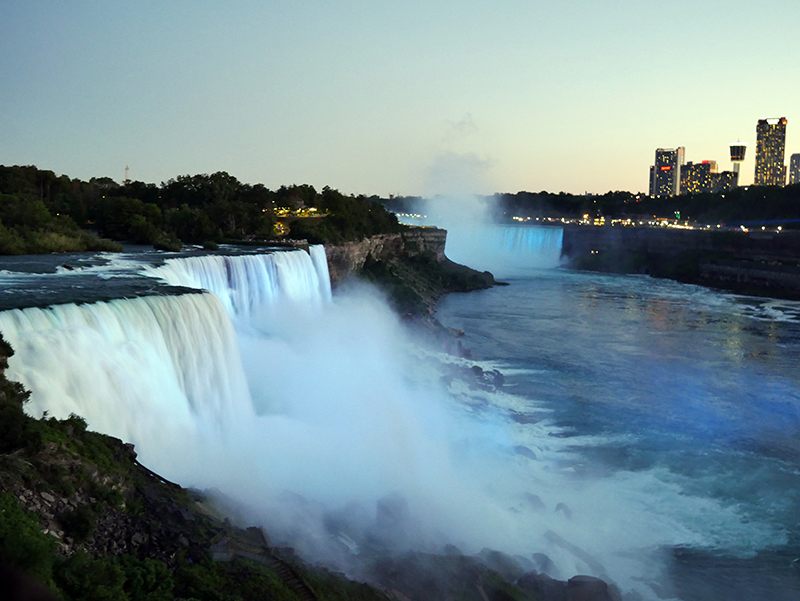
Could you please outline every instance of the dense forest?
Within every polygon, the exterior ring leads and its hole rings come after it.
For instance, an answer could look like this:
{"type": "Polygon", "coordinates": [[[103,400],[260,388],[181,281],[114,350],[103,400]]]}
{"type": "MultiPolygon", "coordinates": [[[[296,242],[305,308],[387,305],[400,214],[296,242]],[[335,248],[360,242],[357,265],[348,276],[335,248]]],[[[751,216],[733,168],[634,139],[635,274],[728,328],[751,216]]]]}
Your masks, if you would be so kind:
{"type": "MultiPolygon", "coordinates": [[[[577,195],[565,193],[529,192],[505,193],[482,197],[495,213],[491,216],[498,221],[511,220],[512,216],[528,217],[576,219],[586,215],[593,219],[601,216],[610,219],[653,217],[687,220],[700,224],[751,225],[776,224],[788,228],[800,228],[800,185],[791,185],[784,187],[743,187],[722,193],[691,194],[660,198],[616,190],[602,195],[577,195]]],[[[403,213],[440,210],[451,214],[443,205],[457,202],[453,199],[437,198],[428,201],[418,197],[398,197],[385,202],[392,211],[403,213]]]]}
{"type": "Polygon", "coordinates": [[[401,230],[396,217],[387,211],[377,197],[347,196],[327,186],[319,193],[310,185],[283,186],[274,192],[259,184],[244,184],[226,172],[180,176],[158,185],[136,181],[119,184],[107,177],[92,178],[88,182],[29,166],[0,166],[0,254],[14,254],[85,250],[115,250],[120,246],[86,232],[92,231],[107,239],[138,244],[151,244],[160,249],[179,250],[183,243],[202,244],[212,248],[219,243],[275,239],[278,213],[284,222],[281,235],[316,243],[355,240],[375,234],[401,230]],[[307,209],[303,217],[298,216],[298,209],[307,209]]]}

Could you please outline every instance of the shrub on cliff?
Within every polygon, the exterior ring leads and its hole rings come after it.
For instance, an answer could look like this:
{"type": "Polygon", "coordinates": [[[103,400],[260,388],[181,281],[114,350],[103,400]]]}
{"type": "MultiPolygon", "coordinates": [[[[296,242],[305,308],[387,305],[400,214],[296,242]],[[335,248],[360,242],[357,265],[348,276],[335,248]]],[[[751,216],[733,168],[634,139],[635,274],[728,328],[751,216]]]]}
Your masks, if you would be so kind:
{"type": "Polygon", "coordinates": [[[93,559],[84,551],[78,551],[58,566],[54,574],[56,584],[68,600],[97,601],[123,601],[131,598],[124,592],[125,573],[116,558],[93,559]]]}
{"type": "Polygon", "coordinates": [[[13,495],[6,493],[0,493],[0,562],[15,566],[46,585],[52,585],[52,570],[54,558],[55,544],[52,538],[42,533],[36,519],[22,508],[17,500],[13,495]]]}

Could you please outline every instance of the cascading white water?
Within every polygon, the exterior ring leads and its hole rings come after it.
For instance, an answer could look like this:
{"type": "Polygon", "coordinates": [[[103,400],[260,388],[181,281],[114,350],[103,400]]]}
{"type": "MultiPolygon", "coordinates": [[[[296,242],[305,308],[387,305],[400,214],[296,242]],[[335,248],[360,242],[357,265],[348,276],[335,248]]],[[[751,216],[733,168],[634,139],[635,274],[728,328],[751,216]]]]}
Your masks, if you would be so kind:
{"type": "Polygon", "coordinates": [[[448,257],[459,263],[465,264],[477,269],[490,271],[497,276],[506,277],[522,270],[558,267],[560,260],[563,230],[559,227],[528,226],[480,225],[458,223],[448,227],[446,252],[448,257]]]}
{"type": "MultiPolygon", "coordinates": [[[[134,263],[134,267],[169,284],[209,291],[175,296],[150,296],[79,305],[69,304],[0,312],[0,331],[15,350],[7,376],[24,384],[33,394],[25,410],[36,416],[45,413],[63,419],[74,413],[86,418],[91,428],[135,443],[142,460],[168,477],[196,479],[201,454],[234,435],[227,431],[235,421],[240,426],[253,420],[254,408],[232,320],[239,321],[244,329],[275,316],[275,309],[318,307],[332,300],[324,246],[312,246],[309,252],[291,251],[233,256],[212,255],[169,259],[158,268],[134,263]]],[[[248,357],[260,363],[254,370],[262,374],[269,357],[248,357]]]]}
{"type": "Polygon", "coordinates": [[[267,254],[255,254],[231,256],[209,255],[198,257],[168,259],[162,266],[144,268],[143,274],[161,279],[171,285],[209,290],[219,297],[231,318],[251,318],[268,308],[287,301],[309,305],[318,305],[331,299],[330,281],[324,247],[316,245],[309,248],[310,254],[303,251],[286,251],[267,254]]]}
{"type": "Polygon", "coordinates": [[[74,413],[86,418],[91,428],[137,443],[144,457],[155,459],[167,442],[181,436],[214,435],[215,430],[224,429],[233,417],[251,411],[248,387],[242,367],[233,327],[219,299],[213,294],[202,293],[177,296],[152,296],[80,305],[59,305],[44,309],[30,308],[0,312],[0,331],[16,351],[9,364],[8,377],[23,383],[33,393],[26,410],[37,416],[46,411],[54,417],[64,418],[74,413]]]}

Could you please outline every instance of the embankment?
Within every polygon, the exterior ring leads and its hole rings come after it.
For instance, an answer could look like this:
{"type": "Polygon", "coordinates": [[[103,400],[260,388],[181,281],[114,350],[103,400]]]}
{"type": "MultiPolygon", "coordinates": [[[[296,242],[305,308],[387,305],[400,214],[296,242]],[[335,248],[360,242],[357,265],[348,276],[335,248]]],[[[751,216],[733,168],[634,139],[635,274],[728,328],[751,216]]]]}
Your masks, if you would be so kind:
{"type": "Polygon", "coordinates": [[[755,232],[653,228],[593,227],[564,228],[562,256],[571,268],[617,273],[640,273],[729,290],[739,293],[785,298],[800,299],[800,232],[755,232]]]}
{"type": "Polygon", "coordinates": [[[349,242],[339,245],[326,245],[326,253],[332,286],[340,285],[351,273],[375,284],[384,290],[397,311],[406,317],[432,314],[435,301],[445,293],[485,289],[498,284],[490,272],[481,272],[453,262],[445,256],[446,230],[433,227],[417,227],[398,233],[376,235],[357,242],[349,242]]]}

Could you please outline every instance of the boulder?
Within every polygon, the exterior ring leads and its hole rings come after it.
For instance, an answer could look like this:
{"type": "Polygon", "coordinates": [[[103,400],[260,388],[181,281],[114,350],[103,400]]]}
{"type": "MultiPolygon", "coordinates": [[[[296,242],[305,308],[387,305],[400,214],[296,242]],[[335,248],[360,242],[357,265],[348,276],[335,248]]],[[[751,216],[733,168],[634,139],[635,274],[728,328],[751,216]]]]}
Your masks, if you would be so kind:
{"type": "Polygon", "coordinates": [[[569,579],[566,588],[566,601],[616,601],[612,596],[607,583],[595,577],[583,575],[578,575],[569,579]]]}

